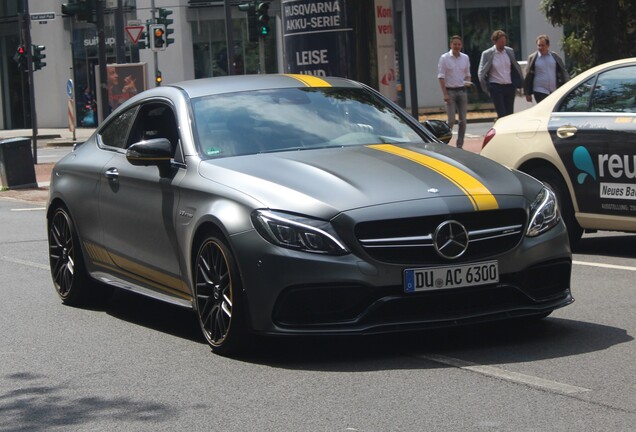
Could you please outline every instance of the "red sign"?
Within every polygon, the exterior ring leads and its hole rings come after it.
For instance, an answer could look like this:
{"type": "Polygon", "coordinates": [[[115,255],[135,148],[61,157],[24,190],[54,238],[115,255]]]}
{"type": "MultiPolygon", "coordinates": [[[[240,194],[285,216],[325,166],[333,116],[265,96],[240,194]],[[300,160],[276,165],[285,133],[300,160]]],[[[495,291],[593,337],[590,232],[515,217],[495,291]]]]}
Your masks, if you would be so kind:
{"type": "Polygon", "coordinates": [[[131,40],[133,44],[137,44],[145,28],[144,26],[126,26],[125,29],[128,36],[131,40]]]}

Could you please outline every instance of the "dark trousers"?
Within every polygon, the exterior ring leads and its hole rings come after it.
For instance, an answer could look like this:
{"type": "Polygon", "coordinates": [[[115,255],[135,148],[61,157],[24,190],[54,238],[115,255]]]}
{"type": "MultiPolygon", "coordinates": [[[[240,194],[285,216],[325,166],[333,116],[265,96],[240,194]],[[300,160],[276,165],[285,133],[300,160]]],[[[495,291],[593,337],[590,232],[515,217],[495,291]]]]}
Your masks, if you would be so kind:
{"type": "Polygon", "coordinates": [[[491,100],[492,100],[497,113],[497,117],[500,118],[513,113],[514,111],[514,99],[516,90],[512,84],[502,85],[493,83],[489,83],[489,88],[491,100]]]}
{"type": "Polygon", "coordinates": [[[548,96],[548,94],[539,92],[533,92],[533,93],[536,103],[538,103],[540,102],[548,96]]]}

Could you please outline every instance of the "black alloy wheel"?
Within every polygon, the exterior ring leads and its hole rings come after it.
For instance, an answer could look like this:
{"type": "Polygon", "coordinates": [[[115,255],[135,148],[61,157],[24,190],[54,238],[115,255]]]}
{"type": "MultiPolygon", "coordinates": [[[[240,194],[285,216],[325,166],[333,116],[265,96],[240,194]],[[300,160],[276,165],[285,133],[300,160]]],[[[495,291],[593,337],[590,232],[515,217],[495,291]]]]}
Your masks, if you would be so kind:
{"type": "Polygon", "coordinates": [[[196,308],[200,326],[207,341],[214,352],[224,355],[237,353],[244,343],[244,322],[241,311],[240,284],[235,262],[229,249],[222,241],[215,237],[208,237],[201,244],[196,255],[195,284],[196,308]]]}
{"type": "Polygon", "coordinates": [[[86,284],[87,276],[77,235],[71,218],[64,208],[60,207],[55,210],[49,221],[48,234],[50,267],[54,286],[59,296],[65,304],[76,305],[85,303],[88,299],[88,294],[86,284]]]}

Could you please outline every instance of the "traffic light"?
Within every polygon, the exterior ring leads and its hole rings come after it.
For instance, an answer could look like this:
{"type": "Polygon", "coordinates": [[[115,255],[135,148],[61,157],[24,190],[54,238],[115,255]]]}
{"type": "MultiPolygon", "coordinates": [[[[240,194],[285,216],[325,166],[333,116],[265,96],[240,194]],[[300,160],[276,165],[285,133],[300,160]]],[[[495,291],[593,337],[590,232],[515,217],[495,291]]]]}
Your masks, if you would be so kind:
{"type": "Polygon", "coordinates": [[[158,8],[159,19],[158,17],[156,23],[165,25],[166,43],[166,47],[174,43],[174,39],[169,36],[174,33],[174,29],[170,28],[170,25],[174,23],[173,19],[167,18],[174,13],[171,9],[162,8],[158,8]]]}
{"type": "Polygon", "coordinates": [[[39,70],[45,67],[46,63],[42,61],[47,56],[43,52],[46,47],[42,45],[32,45],[33,50],[32,52],[33,58],[32,56],[33,66],[34,70],[39,70]]]}
{"type": "Polygon", "coordinates": [[[137,47],[140,49],[144,49],[149,48],[150,44],[149,37],[148,26],[148,22],[145,26],[146,30],[142,32],[139,39],[137,43],[137,47]]]}
{"type": "Polygon", "coordinates": [[[149,26],[150,40],[150,46],[151,50],[156,51],[162,51],[166,49],[166,29],[165,25],[161,24],[153,24],[149,26]]]}
{"type": "Polygon", "coordinates": [[[96,5],[96,0],[69,0],[69,3],[62,3],[61,10],[63,15],[72,16],[77,16],[78,21],[85,21],[95,23],[96,21],[95,15],[96,5]]]}
{"type": "Polygon", "coordinates": [[[270,28],[268,24],[270,18],[268,14],[269,7],[270,1],[265,1],[263,2],[256,2],[257,29],[258,36],[265,38],[270,32],[270,28]]]}
{"type": "Polygon", "coordinates": [[[238,9],[243,12],[247,12],[248,24],[248,38],[249,42],[257,42],[259,36],[257,20],[256,13],[256,2],[249,3],[243,3],[238,5],[238,9]]]}
{"type": "Polygon", "coordinates": [[[156,86],[160,86],[162,81],[162,75],[161,71],[157,70],[155,76],[155,80],[156,86]]]}
{"type": "Polygon", "coordinates": [[[13,58],[16,63],[18,63],[18,68],[21,70],[27,70],[28,62],[26,49],[23,45],[19,45],[13,58]]]}

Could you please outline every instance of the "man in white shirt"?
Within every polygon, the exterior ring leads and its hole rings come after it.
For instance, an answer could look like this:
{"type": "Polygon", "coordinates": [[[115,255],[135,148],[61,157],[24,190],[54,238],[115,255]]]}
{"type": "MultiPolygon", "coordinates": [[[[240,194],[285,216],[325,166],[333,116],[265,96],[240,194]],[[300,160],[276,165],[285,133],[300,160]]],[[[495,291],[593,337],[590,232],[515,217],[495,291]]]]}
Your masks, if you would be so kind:
{"type": "Polygon", "coordinates": [[[448,122],[451,130],[455,124],[456,112],[458,115],[458,134],[456,144],[457,148],[462,148],[466,129],[467,105],[467,95],[466,86],[471,84],[470,64],[469,57],[465,54],[460,52],[462,48],[462,37],[455,35],[450,38],[450,51],[441,55],[438,64],[438,77],[446,105],[448,122]]]}
{"type": "Polygon", "coordinates": [[[514,101],[516,90],[514,89],[523,87],[523,75],[520,66],[516,60],[513,48],[506,46],[507,40],[506,34],[501,30],[497,30],[492,33],[491,39],[495,45],[482,52],[478,71],[478,75],[481,87],[484,92],[489,95],[494,105],[498,118],[514,113],[514,101]]]}

